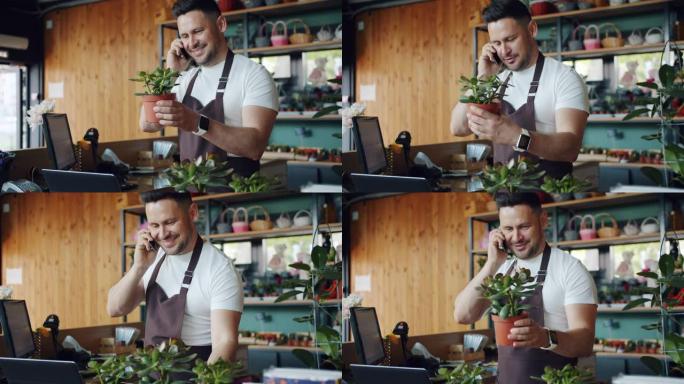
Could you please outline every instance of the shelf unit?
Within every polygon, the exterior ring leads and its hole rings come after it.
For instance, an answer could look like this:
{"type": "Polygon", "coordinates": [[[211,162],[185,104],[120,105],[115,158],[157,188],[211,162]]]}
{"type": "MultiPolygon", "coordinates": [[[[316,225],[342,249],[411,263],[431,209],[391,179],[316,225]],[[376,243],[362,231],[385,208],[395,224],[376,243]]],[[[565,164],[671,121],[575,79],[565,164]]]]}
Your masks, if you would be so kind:
{"type": "MultiPolygon", "coordinates": [[[[249,297],[244,299],[244,306],[254,306],[277,307],[294,307],[309,306],[313,305],[313,300],[288,300],[276,303],[276,302],[269,300],[263,300],[259,298],[249,297]]],[[[337,306],[342,303],[340,299],[336,299],[319,303],[320,306],[337,306]]]]}
{"type": "MultiPolygon", "coordinates": [[[[271,193],[225,193],[192,197],[193,201],[204,209],[204,232],[198,231],[203,239],[208,239],[213,243],[222,243],[238,241],[255,241],[270,238],[315,234],[316,230],[334,233],[342,231],[342,223],[320,223],[319,210],[324,200],[324,195],[318,194],[311,194],[303,195],[311,198],[311,204],[310,208],[312,224],[311,226],[285,228],[276,228],[264,231],[253,231],[242,233],[211,234],[211,226],[212,222],[211,207],[240,204],[256,204],[271,200],[284,199],[303,196],[302,194],[289,192],[273,192],[271,193]]],[[[135,247],[135,243],[127,240],[127,218],[131,216],[136,217],[141,224],[144,220],[145,214],[143,205],[132,205],[120,209],[121,245],[121,271],[122,277],[128,269],[127,253],[130,249],[135,247]]],[[[244,305],[283,306],[293,306],[312,305],[312,302],[292,300],[282,303],[270,303],[265,301],[259,302],[255,301],[251,302],[246,301],[244,305]]],[[[326,307],[341,305],[341,301],[330,300],[319,305],[326,307]]],[[[124,322],[129,321],[124,315],[124,322]]]]}

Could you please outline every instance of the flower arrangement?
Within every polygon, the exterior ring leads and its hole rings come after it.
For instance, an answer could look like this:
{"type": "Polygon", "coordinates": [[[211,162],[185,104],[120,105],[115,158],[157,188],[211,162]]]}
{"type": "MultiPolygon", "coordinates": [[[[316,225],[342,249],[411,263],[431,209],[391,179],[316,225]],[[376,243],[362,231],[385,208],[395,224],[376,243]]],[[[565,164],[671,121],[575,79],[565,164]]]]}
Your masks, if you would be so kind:
{"type": "Polygon", "coordinates": [[[43,119],[42,115],[53,111],[55,106],[55,100],[46,99],[38,104],[33,106],[28,110],[27,115],[27,121],[31,129],[35,129],[43,124],[43,119]]]}
{"type": "Polygon", "coordinates": [[[342,117],[342,124],[343,128],[351,129],[352,125],[352,117],[357,116],[363,115],[366,109],[366,105],[362,103],[354,103],[349,107],[345,107],[339,110],[339,113],[342,117]]]}
{"type": "Polygon", "coordinates": [[[352,293],[342,299],[342,310],[343,318],[346,319],[350,318],[350,308],[355,307],[362,305],[363,298],[359,294],[352,293]]]}

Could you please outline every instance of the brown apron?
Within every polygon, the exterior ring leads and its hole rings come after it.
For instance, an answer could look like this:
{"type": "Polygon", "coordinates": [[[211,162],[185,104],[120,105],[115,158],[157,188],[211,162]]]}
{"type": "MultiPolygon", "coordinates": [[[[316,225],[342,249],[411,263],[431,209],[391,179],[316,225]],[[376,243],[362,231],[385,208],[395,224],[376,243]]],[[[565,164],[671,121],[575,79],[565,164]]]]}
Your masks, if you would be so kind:
{"type": "MultiPolygon", "coordinates": [[[[234,172],[246,178],[260,169],[259,161],[254,160],[242,157],[228,156],[226,151],[216,146],[207,140],[190,132],[179,129],[179,137],[181,161],[188,159],[193,161],[200,156],[205,156],[209,153],[213,154],[216,159],[227,162],[233,168],[234,172]]],[[[204,106],[197,99],[192,96],[195,81],[199,72],[198,70],[191,80],[185,93],[182,104],[204,115],[213,120],[224,123],[224,117],[223,98],[225,90],[232,67],[234,56],[233,52],[229,48],[216,93],[216,98],[204,106]]]]}
{"type": "MultiPolygon", "coordinates": [[[[577,365],[577,359],[565,357],[550,351],[537,348],[505,346],[497,346],[498,354],[497,382],[501,384],[533,384],[539,382],[530,378],[530,376],[541,377],[546,366],[561,369],[567,364],[577,365]]],[[[543,254],[541,265],[536,278],[538,284],[533,295],[522,302],[531,306],[528,312],[531,319],[541,326],[544,326],[544,312],[542,292],[551,252],[551,248],[546,244],[543,254]]],[[[515,260],[505,274],[510,275],[515,267],[515,260]]]]}
{"type": "MultiPolygon", "coordinates": [[[[536,126],[534,102],[545,60],[543,54],[539,51],[532,82],[531,80],[527,101],[517,110],[509,103],[503,99],[501,107],[503,114],[508,116],[515,123],[531,132],[536,131],[536,126]]],[[[506,164],[512,158],[516,159],[520,156],[530,159],[539,164],[539,169],[545,170],[547,175],[556,178],[560,178],[572,172],[572,163],[568,162],[547,160],[541,159],[537,156],[527,152],[517,152],[509,145],[498,144],[494,143],[494,162],[506,164]]],[[[504,93],[507,86],[507,84],[504,88],[504,93]]]]}
{"type": "MultiPolygon", "coordinates": [[[[154,269],[149,281],[146,292],[146,305],[147,309],[145,325],[145,345],[158,345],[171,338],[180,340],[186,305],[187,293],[193,278],[193,274],[200,257],[204,241],[198,236],[192,254],[190,262],[185,273],[180,292],[169,298],[161,287],[156,282],[157,275],[166,257],[165,253],[154,269]]],[[[211,345],[206,346],[190,346],[190,350],[204,360],[208,360],[211,353],[211,345]]]]}

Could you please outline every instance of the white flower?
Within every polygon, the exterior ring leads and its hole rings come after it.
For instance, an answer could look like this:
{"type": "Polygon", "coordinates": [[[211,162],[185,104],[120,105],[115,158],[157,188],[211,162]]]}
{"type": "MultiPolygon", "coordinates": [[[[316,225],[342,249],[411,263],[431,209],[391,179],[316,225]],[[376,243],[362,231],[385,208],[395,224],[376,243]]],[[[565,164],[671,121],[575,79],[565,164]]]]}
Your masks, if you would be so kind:
{"type": "Polygon", "coordinates": [[[366,105],[361,103],[355,103],[349,107],[342,108],[338,112],[342,117],[342,126],[345,128],[352,128],[352,117],[362,115],[366,109],[366,105]]]}
{"type": "Polygon", "coordinates": [[[343,318],[348,319],[350,316],[350,307],[356,307],[362,305],[363,297],[357,294],[353,293],[342,299],[342,304],[343,318]]]}
{"type": "Polygon", "coordinates": [[[32,130],[39,126],[43,124],[43,120],[42,115],[53,111],[55,106],[55,100],[44,100],[38,104],[33,106],[28,110],[27,115],[27,121],[32,130]]]}

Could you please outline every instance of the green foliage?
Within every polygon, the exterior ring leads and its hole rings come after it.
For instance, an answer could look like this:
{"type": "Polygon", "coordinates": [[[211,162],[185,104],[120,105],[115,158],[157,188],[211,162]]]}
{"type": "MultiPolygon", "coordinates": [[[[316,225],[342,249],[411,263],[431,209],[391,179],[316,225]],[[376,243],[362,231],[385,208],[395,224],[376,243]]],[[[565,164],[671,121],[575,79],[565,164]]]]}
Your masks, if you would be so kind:
{"type": "Polygon", "coordinates": [[[90,371],[95,373],[98,379],[100,384],[116,384],[125,382],[132,379],[134,372],[130,369],[126,370],[130,365],[129,356],[125,356],[113,356],[103,361],[92,360],[87,364],[90,371]]]}
{"type": "Polygon", "coordinates": [[[138,95],[161,95],[170,93],[175,83],[176,78],[179,76],[179,73],[169,68],[162,68],[160,67],[151,72],[140,71],[137,78],[128,79],[137,82],[142,82],[145,93],[142,94],[136,93],[138,95]]]}
{"type": "Polygon", "coordinates": [[[485,190],[493,196],[498,192],[503,191],[507,191],[511,193],[528,190],[533,190],[537,189],[535,182],[545,175],[545,171],[541,170],[537,170],[537,165],[524,159],[520,160],[516,163],[515,159],[511,159],[508,164],[500,164],[486,168],[481,178],[485,190]]]}
{"type": "Polygon", "coordinates": [[[580,369],[567,363],[562,369],[555,369],[547,366],[544,370],[544,374],[540,377],[532,377],[533,379],[544,382],[548,384],[580,384],[593,382],[593,376],[591,372],[587,370],[580,369]]]}
{"type": "MultiPolygon", "coordinates": [[[[340,285],[342,278],[342,262],[336,262],[336,250],[332,247],[327,248],[316,244],[311,251],[311,264],[299,262],[290,264],[290,268],[308,272],[310,279],[292,279],[287,284],[294,290],[283,293],[275,301],[276,303],[287,300],[301,293],[305,300],[312,300],[319,303],[329,298],[331,294],[326,288],[340,285]]],[[[316,346],[320,348],[327,357],[323,364],[339,370],[343,368],[341,345],[341,336],[337,331],[325,325],[319,325],[316,329],[316,346]]],[[[317,358],[312,352],[302,349],[294,349],[293,354],[308,367],[317,368],[317,358]]],[[[296,322],[307,322],[313,325],[315,318],[313,311],[311,315],[295,318],[296,322]]]]}
{"type": "Polygon", "coordinates": [[[674,67],[665,63],[659,70],[659,78],[662,85],[652,82],[641,82],[636,84],[656,91],[657,96],[641,98],[636,101],[636,104],[640,106],[625,116],[623,120],[630,120],[636,117],[644,115],[652,117],[657,116],[666,121],[672,121],[677,114],[679,108],[672,105],[676,98],[684,98],[684,73],[680,72],[678,74],[674,67]]]}
{"type": "Polygon", "coordinates": [[[502,84],[501,80],[495,75],[481,78],[461,76],[459,81],[463,95],[459,101],[465,103],[490,104],[499,94],[499,89],[502,84]]]}
{"type": "Polygon", "coordinates": [[[172,187],[178,191],[188,191],[192,189],[197,192],[201,193],[205,193],[208,187],[228,187],[228,177],[233,172],[226,162],[220,162],[210,159],[205,160],[200,156],[196,161],[192,162],[187,160],[181,163],[175,163],[169,168],[164,171],[172,187]]]}
{"type": "Polygon", "coordinates": [[[485,278],[480,288],[484,297],[490,301],[490,312],[504,319],[521,315],[525,310],[529,309],[529,305],[522,305],[522,300],[532,296],[537,285],[534,280],[529,269],[522,268],[519,272],[517,272],[512,275],[505,275],[501,273],[485,278]]]}
{"type": "Polygon", "coordinates": [[[229,184],[232,189],[236,192],[270,192],[271,190],[278,182],[277,178],[271,178],[259,174],[259,172],[256,172],[248,177],[243,177],[234,173],[232,176],[232,180],[229,184]]]}
{"type": "Polygon", "coordinates": [[[444,381],[444,384],[473,384],[482,383],[485,370],[482,366],[469,364],[464,362],[460,364],[451,370],[447,368],[439,368],[436,379],[439,381],[444,381]]]}
{"type": "Polygon", "coordinates": [[[192,370],[196,377],[194,381],[200,384],[230,384],[234,382],[235,377],[243,373],[244,368],[241,362],[226,362],[219,358],[219,360],[210,365],[202,360],[198,359],[195,366],[192,370]]]}
{"type": "Polygon", "coordinates": [[[591,184],[588,182],[576,179],[569,174],[562,178],[558,179],[548,176],[544,177],[544,182],[541,187],[542,190],[550,194],[572,193],[577,192],[582,192],[589,188],[591,184]]]}

